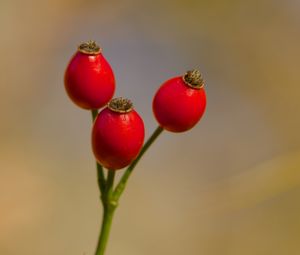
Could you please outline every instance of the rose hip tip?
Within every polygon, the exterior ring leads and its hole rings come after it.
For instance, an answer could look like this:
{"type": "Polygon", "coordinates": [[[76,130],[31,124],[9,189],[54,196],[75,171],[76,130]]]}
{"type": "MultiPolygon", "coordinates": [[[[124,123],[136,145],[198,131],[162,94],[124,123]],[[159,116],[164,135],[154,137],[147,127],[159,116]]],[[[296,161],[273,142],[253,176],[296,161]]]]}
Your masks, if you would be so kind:
{"type": "Polygon", "coordinates": [[[113,111],[115,112],[122,113],[127,113],[133,110],[133,106],[132,102],[128,99],[120,97],[119,98],[115,98],[111,100],[108,104],[108,108],[113,111]]]}
{"type": "Polygon", "coordinates": [[[183,81],[189,86],[193,88],[199,89],[203,87],[204,85],[204,81],[201,74],[199,70],[193,69],[195,70],[190,70],[186,72],[183,76],[183,81]]]}
{"type": "Polygon", "coordinates": [[[100,47],[95,41],[91,40],[88,41],[83,43],[82,43],[79,45],[78,50],[79,51],[82,53],[87,54],[91,54],[93,55],[98,54],[102,51],[100,47]]]}

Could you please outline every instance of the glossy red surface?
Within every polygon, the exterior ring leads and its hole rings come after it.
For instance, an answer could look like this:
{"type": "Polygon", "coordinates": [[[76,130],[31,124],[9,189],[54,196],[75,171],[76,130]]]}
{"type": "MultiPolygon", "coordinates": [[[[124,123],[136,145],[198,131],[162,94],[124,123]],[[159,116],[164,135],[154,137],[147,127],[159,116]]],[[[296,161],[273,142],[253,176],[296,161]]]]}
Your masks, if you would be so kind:
{"type": "Polygon", "coordinates": [[[68,94],[72,101],[77,105],[82,108],[87,109],[98,109],[106,105],[113,96],[115,89],[115,80],[113,72],[111,67],[102,54],[102,53],[91,55],[82,53],[78,51],[72,58],[66,70],[65,75],[65,87],[68,94]]]}
{"type": "Polygon", "coordinates": [[[94,123],[92,133],[92,148],[97,161],[106,168],[115,170],[123,168],[130,164],[137,156],[141,149],[144,141],[144,136],[145,134],[143,121],[136,111],[134,110],[128,113],[121,113],[115,112],[106,107],[98,115],[94,123]]]}
{"type": "Polygon", "coordinates": [[[194,88],[190,87],[184,83],[182,77],[175,77],[163,83],[156,93],[153,102],[153,111],[156,118],[159,124],[165,129],[172,132],[182,132],[186,131],[190,129],[199,121],[203,114],[205,110],[206,106],[206,96],[205,92],[203,88],[199,89],[194,88]]]}

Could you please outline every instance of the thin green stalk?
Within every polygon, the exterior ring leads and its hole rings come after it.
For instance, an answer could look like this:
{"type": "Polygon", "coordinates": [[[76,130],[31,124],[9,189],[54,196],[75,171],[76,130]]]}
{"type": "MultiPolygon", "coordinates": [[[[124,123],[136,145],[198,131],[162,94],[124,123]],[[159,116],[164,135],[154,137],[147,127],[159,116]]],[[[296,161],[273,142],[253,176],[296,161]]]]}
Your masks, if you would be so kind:
{"type": "Polygon", "coordinates": [[[159,126],[156,129],[144,145],[140,152],[138,156],[129,166],[126,170],[121,179],[116,187],[114,191],[113,196],[115,198],[116,202],[122,194],[126,186],[127,181],[134,169],[137,164],[147,150],[156,139],[161,133],[163,130],[163,128],[159,126]]]}
{"type": "MultiPolygon", "coordinates": [[[[101,165],[97,162],[96,161],[97,175],[97,180],[98,184],[101,194],[103,194],[105,189],[105,178],[103,169],[102,165],[101,165]]],[[[97,110],[92,110],[92,116],[93,122],[94,122],[98,114],[98,110],[96,109],[97,110]]]]}
{"type": "Polygon", "coordinates": [[[106,184],[106,188],[104,193],[102,193],[103,214],[101,230],[95,255],[104,255],[108,240],[112,223],[113,216],[117,205],[112,199],[111,195],[113,190],[114,179],[115,175],[115,171],[113,170],[109,170],[108,172],[108,176],[106,184]]]}
{"type": "MultiPolygon", "coordinates": [[[[115,170],[108,170],[107,181],[104,177],[102,165],[97,164],[98,173],[98,181],[100,190],[102,195],[101,198],[103,209],[102,223],[101,230],[96,250],[95,255],[104,255],[108,240],[112,223],[114,213],[116,208],[118,204],[118,201],[125,188],[128,179],[136,165],[139,161],[143,155],[160,134],[164,130],[159,126],[150,137],[141,150],[138,156],[130,165],[126,170],[120,181],[114,191],[114,186],[115,170]],[[98,165],[100,166],[98,169],[98,165]]],[[[97,113],[93,111],[93,119],[96,119],[97,113]]]]}
{"type": "Polygon", "coordinates": [[[102,221],[101,234],[100,234],[98,243],[95,255],[104,255],[104,254],[108,240],[112,222],[113,217],[114,213],[114,210],[110,211],[106,209],[104,209],[103,217],[102,221]]]}
{"type": "Polygon", "coordinates": [[[108,175],[107,179],[105,192],[104,197],[109,200],[111,197],[111,193],[112,195],[114,181],[115,175],[115,170],[108,170],[108,175]]]}
{"type": "Polygon", "coordinates": [[[98,110],[97,109],[93,109],[92,111],[91,109],[92,115],[93,123],[96,118],[98,114],[98,110]]]}

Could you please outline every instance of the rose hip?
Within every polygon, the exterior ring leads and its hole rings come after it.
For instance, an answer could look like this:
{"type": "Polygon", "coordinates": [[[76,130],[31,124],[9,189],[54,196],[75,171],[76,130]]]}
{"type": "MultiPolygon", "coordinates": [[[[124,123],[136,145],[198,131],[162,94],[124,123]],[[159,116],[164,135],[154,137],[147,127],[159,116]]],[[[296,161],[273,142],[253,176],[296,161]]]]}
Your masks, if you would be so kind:
{"type": "Polygon", "coordinates": [[[153,102],[153,112],[160,126],[169,131],[174,132],[183,132],[192,128],[201,118],[206,108],[206,95],[203,87],[204,83],[200,73],[198,70],[187,71],[185,75],[173,78],[163,83],[156,93],[153,102]]]}
{"type": "Polygon", "coordinates": [[[121,98],[115,98],[109,102],[108,106],[101,111],[95,120],[92,131],[92,148],[97,161],[107,169],[114,170],[120,169],[130,164],[138,155],[142,147],[145,133],[143,121],[136,111],[133,109],[132,104],[129,100],[121,98]]]}
{"type": "Polygon", "coordinates": [[[83,43],[79,46],[78,50],[72,58],[66,70],[64,80],[65,86],[67,93],[73,102],[80,107],[86,109],[98,109],[106,105],[113,96],[115,89],[115,78],[112,69],[107,61],[104,57],[99,46],[93,41],[87,41],[89,42],[83,43]]]}

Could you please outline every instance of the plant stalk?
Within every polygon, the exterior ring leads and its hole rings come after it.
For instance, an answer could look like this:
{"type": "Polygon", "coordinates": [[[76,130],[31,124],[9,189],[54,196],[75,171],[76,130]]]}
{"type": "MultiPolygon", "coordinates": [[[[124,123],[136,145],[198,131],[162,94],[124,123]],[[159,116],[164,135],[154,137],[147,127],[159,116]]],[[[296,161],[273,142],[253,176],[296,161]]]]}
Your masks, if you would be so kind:
{"type": "MultiPolygon", "coordinates": [[[[164,129],[158,126],[156,129],[144,145],[139,154],[137,158],[129,165],[115,189],[113,188],[114,184],[115,170],[108,170],[108,175],[106,181],[105,179],[102,166],[97,163],[98,180],[99,188],[101,192],[101,199],[103,207],[102,225],[100,234],[96,250],[95,255],[104,255],[108,240],[115,210],[118,204],[119,199],[123,192],[125,188],[127,182],[133,170],[143,155],[164,129]]],[[[93,110],[93,119],[94,121],[97,115],[93,110]]]]}
{"type": "Polygon", "coordinates": [[[126,186],[126,184],[129,178],[135,167],[144,154],[148,149],[161,133],[162,133],[163,129],[162,127],[158,126],[153,133],[149,138],[142,148],[138,156],[129,166],[126,170],[118,184],[115,189],[113,195],[116,200],[120,199],[119,198],[122,194],[126,186]]]}
{"type": "MultiPolygon", "coordinates": [[[[104,193],[105,185],[105,178],[103,169],[102,165],[101,165],[97,162],[96,161],[97,176],[97,180],[99,189],[102,195],[104,193]]],[[[97,109],[95,110],[90,111],[92,112],[92,115],[93,123],[98,115],[98,111],[97,109]]]]}
{"type": "Polygon", "coordinates": [[[95,255],[104,255],[104,254],[107,244],[109,236],[112,223],[113,216],[114,214],[114,210],[110,210],[106,208],[106,209],[104,208],[103,216],[102,221],[101,233],[99,237],[98,244],[97,246],[95,255]]]}
{"type": "Polygon", "coordinates": [[[112,223],[114,212],[117,206],[117,204],[113,199],[111,195],[113,190],[113,186],[115,174],[115,170],[108,170],[108,177],[107,179],[105,193],[103,194],[102,195],[103,213],[101,230],[95,255],[104,255],[108,240],[112,223]]]}

